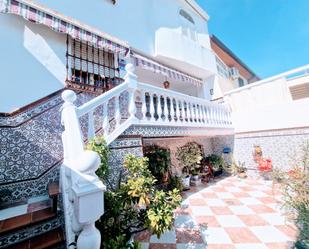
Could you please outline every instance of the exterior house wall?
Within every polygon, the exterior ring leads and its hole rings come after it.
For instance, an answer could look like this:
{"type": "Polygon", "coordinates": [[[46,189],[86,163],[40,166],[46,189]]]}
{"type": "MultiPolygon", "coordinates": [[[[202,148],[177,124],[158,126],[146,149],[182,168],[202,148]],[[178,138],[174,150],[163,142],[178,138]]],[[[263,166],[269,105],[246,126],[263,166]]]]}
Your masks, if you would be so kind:
{"type": "MultiPolygon", "coordinates": [[[[132,0],[128,1],[124,0],[118,0],[114,6],[110,0],[94,0],[89,5],[87,1],[77,0],[55,1],[49,0],[36,0],[41,3],[68,16],[70,16],[85,23],[95,27],[107,33],[124,40],[128,41],[131,46],[142,51],[147,54],[154,55],[154,50],[155,32],[160,28],[164,27],[176,29],[182,27],[183,21],[179,15],[179,11],[182,7],[194,18],[196,30],[200,36],[208,34],[207,26],[207,22],[200,16],[187,4],[182,0],[173,0],[169,1],[163,0],[132,0]]],[[[204,46],[209,47],[209,38],[207,45],[207,40],[199,39],[203,41],[204,46]]]]}
{"type": "Polygon", "coordinates": [[[66,49],[66,36],[55,32],[43,26],[34,24],[17,16],[6,14],[0,14],[0,51],[1,57],[0,64],[1,72],[0,112],[11,112],[16,109],[31,103],[56,91],[64,87],[64,83],[66,75],[66,61],[65,57],[66,49]]]}
{"type": "MultiPolygon", "coordinates": [[[[41,25],[37,25],[11,14],[0,14],[0,37],[2,41],[0,48],[0,52],[6,59],[0,62],[1,69],[5,72],[1,80],[3,86],[0,97],[0,112],[11,112],[64,87],[66,74],[66,35],[57,33],[41,25]]],[[[83,1],[76,1],[68,0],[63,2],[40,0],[38,2],[87,24],[94,26],[107,33],[128,41],[130,45],[151,56],[155,56],[155,48],[156,32],[162,28],[166,28],[181,35],[183,27],[191,26],[189,28],[196,33],[197,40],[195,45],[199,44],[201,50],[205,49],[209,50],[210,55],[204,60],[215,68],[214,58],[210,50],[210,44],[207,27],[207,21],[200,16],[192,7],[183,0],[166,1],[162,0],[149,0],[119,1],[114,5],[108,0],[96,0],[90,5],[83,1]],[[180,16],[179,12],[183,7],[194,19],[195,25],[187,25],[187,20],[180,16]]],[[[173,89],[185,92],[189,86],[173,82],[173,89]]],[[[174,49],[174,56],[187,61],[187,56],[183,57],[183,51],[174,49]]],[[[195,76],[193,71],[186,66],[182,66],[179,70],[188,71],[195,76]]],[[[192,95],[200,93],[200,89],[194,88],[192,95]]],[[[197,57],[191,58],[193,53],[190,53],[190,60],[198,61],[197,57]]],[[[175,66],[175,62],[170,61],[170,66],[175,66]]],[[[191,40],[187,37],[183,37],[183,41],[191,40]]],[[[149,80],[156,77],[152,75],[149,80]]],[[[204,94],[198,95],[205,98],[204,94]]]]}

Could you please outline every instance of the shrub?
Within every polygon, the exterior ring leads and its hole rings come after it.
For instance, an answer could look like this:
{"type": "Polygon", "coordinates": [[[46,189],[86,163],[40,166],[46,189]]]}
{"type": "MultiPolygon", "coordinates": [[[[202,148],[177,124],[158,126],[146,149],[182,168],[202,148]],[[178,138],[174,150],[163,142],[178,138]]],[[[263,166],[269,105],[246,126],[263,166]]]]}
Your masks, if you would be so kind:
{"type": "Polygon", "coordinates": [[[202,151],[201,146],[194,142],[190,142],[177,149],[176,156],[176,157],[179,161],[180,164],[183,169],[183,173],[188,174],[197,167],[200,163],[203,157],[202,156],[202,151]]]}
{"type": "Polygon", "coordinates": [[[222,169],[224,166],[225,162],[222,156],[216,155],[217,154],[212,154],[208,156],[204,159],[209,162],[211,166],[214,171],[218,171],[222,169]]]}
{"type": "Polygon", "coordinates": [[[157,190],[154,185],[156,180],[148,168],[148,158],[138,158],[132,155],[128,155],[125,160],[124,167],[128,170],[128,174],[126,182],[121,184],[119,189],[113,192],[110,191],[105,193],[105,212],[97,223],[98,228],[102,235],[102,248],[106,249],[117,248],[130,248],[128,242],[134,234],[147,229],[152,233],[159,237],[163,232],[172,228],[173,220],[173,210],[179,206],[181,201],[181,197],[178,190],[174,189],[167,192],[157,190]]]}
{"type": "Polygon", "coordinates": [[[169,149],[164,148],[156,145],[153,145],[145,147],[144,151],[144,155],[148,158],[149,169],[154,176],[155,176],[158,181],[161,181],[164,174],[164,173],[168,172],[171,163],[170,158],[170,153],[169,149]]]}

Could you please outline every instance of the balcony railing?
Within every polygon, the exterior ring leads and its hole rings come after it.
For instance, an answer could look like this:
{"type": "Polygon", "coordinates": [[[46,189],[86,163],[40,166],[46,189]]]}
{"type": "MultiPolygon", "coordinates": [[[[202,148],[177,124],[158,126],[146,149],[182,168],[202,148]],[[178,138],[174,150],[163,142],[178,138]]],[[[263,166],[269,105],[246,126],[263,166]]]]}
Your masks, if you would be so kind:
{"type": "Polygon", "coordinates": [[[174,126],[182,127],[217,128],[231,128],[231,119],[229,109],[225,105],[213,103],[207,100],[187,95],[173,91],[138,82],[133,72],[133,66],[127,66],[127,75],[124,83],[97,97],[77,108],[77,115],[80,120],[87,118],[86,125],[84,132],[89,138],[93,138],[98,130],[102,129],[107,143],[111,143],[116,138],[127,128],[132,125],[174,126]]]}

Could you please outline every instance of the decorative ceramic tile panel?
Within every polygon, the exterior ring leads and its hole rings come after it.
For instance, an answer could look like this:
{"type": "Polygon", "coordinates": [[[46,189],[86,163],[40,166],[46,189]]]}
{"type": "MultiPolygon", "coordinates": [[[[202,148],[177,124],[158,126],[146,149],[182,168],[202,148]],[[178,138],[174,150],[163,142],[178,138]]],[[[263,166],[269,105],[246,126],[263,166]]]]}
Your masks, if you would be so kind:
{"type": "Polygon", "coordinates": [[[302,155],[301,146],[307,141],[309,141],[309,131],[308,127],[303,129],[294,129],[273,131],[263,132],[256,132],[245,134],[236,134],[235,137],[234,155],[236,159],[242,162],[245,162],[247,167],[257,169],[257,164],[253,160],[253,154],[254,146],[260,146],[263,153],[263,157],[271,159],[274,167],[286,169],[290,168],[302,155]]]}
{"type": "MultiPolygon", "coordinates": [[[[0,127],[0,148],[1,152],[0,157],[0,183],[7,183],[37,178],[60,162],[63,156],[63,150],[62,146],[61,135],[63,128],[61,125],[60,114],[61,101],[55,100],[60,98],[60,96],[56,96],[56,97],[41,105],[29,110],[24,113],[20,114],[22,118],[18,119],[19,122],[23,121],[27,121],[16,127],[0,127]],[[53,106],[49,109],[45,106],[53,106]],[[38,114],[45,110],[42,114],[38,114]],[[38,116],[33,117],[34,114],[38,116]]],[[[94,95],[83,93],[78,95],[77,106],[90,100],[94,95]]],[[[15,121],[8,125],[16,125],[15,121]]],[[[9,122],[10,118],[8,118],[7,123],[9,122]]]]}
{"type": "Polygon", "coordinates": [[[41,114],[41,113],[62,103],[62,100],[60,95],[58,95],[53,97],[44,103],[34,107],[26,111],[11,117],[0,117],[0,127],[3,126],[11,126],[11,127],[20,125],[20,124],[29,120],[35,116],[41,114]]]}
{"type": "Polygon", "coordinates": [[[2,196],[1,201],[4,203],[8,202],[8,203],[17,201],[30,198],[30,197],[44,195],[47,193],[47,188],[48,184],[52,182],[59,181],[60,166],[61,164],[60,162],[59,164],[55,166],[51,169],[45,174],[37,179],[18,182],[14,183],[10,183],[2,185],[0,185],[0,191],[7,191],[10,193],[7,195],[2,196]]]}

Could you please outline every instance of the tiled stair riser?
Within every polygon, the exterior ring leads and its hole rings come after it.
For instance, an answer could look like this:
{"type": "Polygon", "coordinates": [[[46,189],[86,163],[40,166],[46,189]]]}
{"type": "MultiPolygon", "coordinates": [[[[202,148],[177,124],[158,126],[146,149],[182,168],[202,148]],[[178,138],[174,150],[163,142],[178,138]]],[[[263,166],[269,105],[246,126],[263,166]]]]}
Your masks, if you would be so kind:
{"type": "Polygon", "coordinates": [[[0,248],[6,248],[10,245],[18,243],[46,232],[62,226],[63,226],[63,218],[61,213],[59,213],[57,217],[51,220],[29,227],[23,228],[25,229],[18,230],[15,232],[2,236],[0,236],[0,248]]]}

